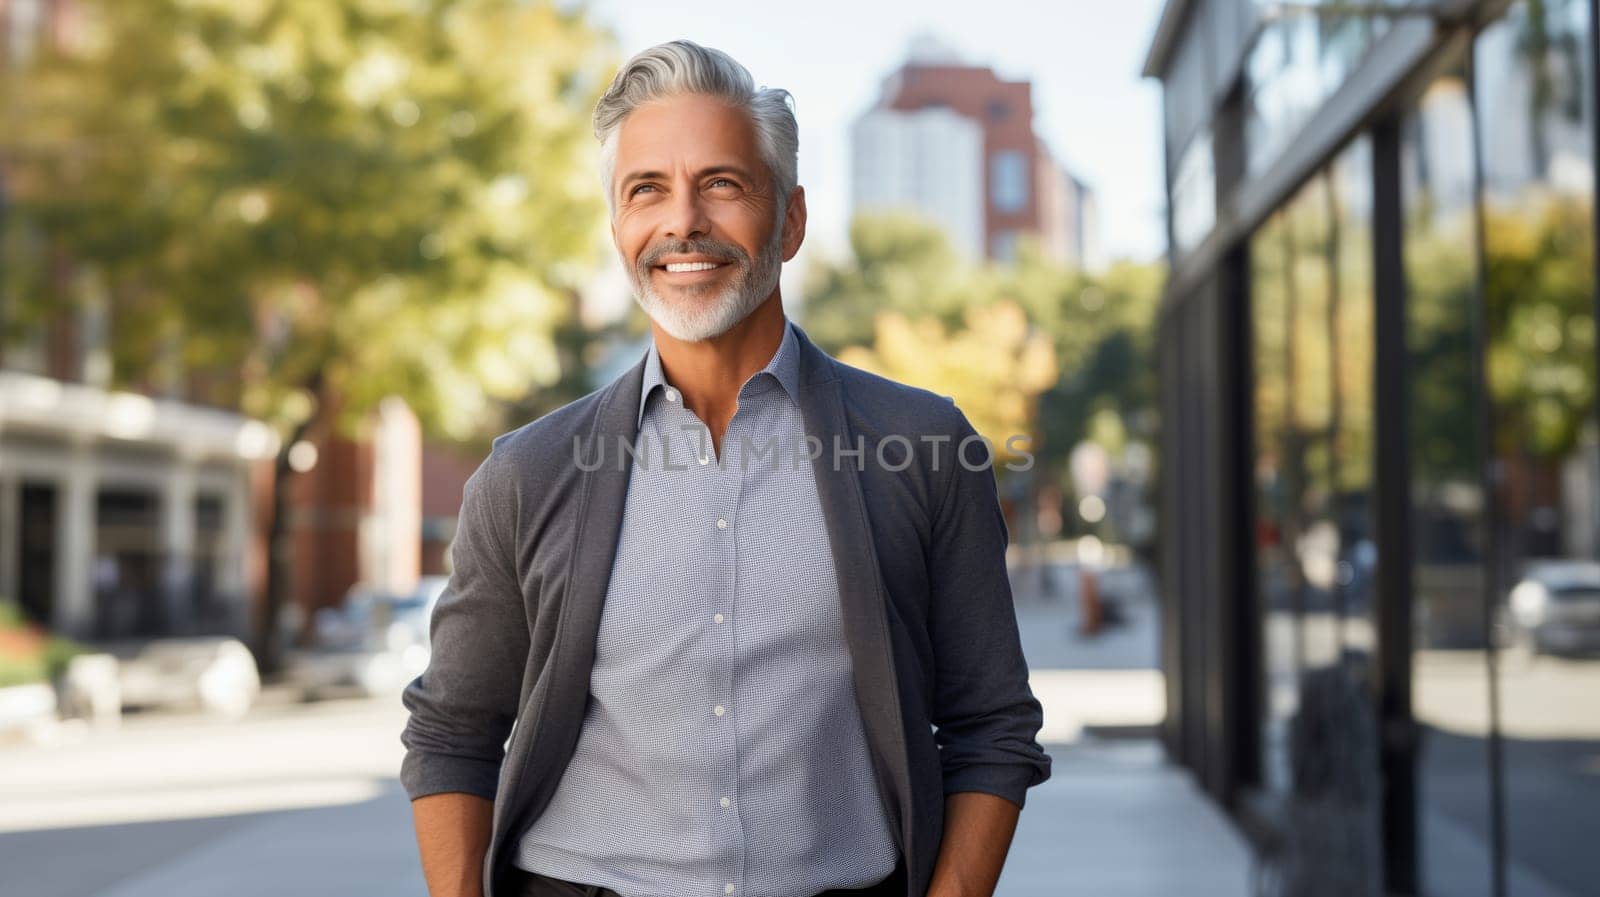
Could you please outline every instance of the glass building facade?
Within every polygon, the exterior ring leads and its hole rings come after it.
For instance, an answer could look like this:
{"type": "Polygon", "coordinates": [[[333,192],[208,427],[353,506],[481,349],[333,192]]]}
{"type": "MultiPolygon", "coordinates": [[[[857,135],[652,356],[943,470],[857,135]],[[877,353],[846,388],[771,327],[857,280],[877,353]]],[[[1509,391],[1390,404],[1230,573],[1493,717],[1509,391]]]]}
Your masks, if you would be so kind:
{"type": "Polygon", "coordinates": [[[1257,847],[1260,894],[1578,897],[1600,894],[1600,421],[1597,417],[1596,0],[1512,0],[1508,2],[1270,3],[1247,0],[1169,0],[1146,65],[1165,85],[1171,276],[1162,316],[1162,564],[1169,748],[1234,815],[1257,847]]]}

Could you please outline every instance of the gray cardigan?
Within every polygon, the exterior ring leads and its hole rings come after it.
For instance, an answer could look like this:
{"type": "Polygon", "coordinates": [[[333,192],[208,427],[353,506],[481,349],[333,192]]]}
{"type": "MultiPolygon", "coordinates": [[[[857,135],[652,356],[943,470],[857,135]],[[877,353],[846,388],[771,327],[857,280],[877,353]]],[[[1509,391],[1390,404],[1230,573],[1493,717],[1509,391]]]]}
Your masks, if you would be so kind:
{"type": "MultiPolygon", "coordinates": [[[[818,349],[797,325],[801,353],[799,398],[807,431],[821,446],[813,465],[838,579],[854,682],[880,793],[908,869],[908,897],[924,897],[942,839],[944,794],[983,791],[1022,805],[1026,789],[1048,778],[1051,762],[1036,741],[1043,714],[1029,687],[1004,559],[1007,536],[986,454],[973,442],[959,464],[956,447],[975,431],[950,399],[842,364],[818,349]]],[[[494,801],[492,837],[484,862],[484,897],[503,896],[515,838],[545,808],[571,756],[584,715],[596,637],[622,519],[631,460],[619,445],[635,439],[644,357],[632,369],[601,389],[495,439],[490,455],[466,483],[452,555],[454,572],[431,617],[431,664],[402,693],[407,710],[401,781],[411,799],[440,792],[466,792],[494,801]]]]}

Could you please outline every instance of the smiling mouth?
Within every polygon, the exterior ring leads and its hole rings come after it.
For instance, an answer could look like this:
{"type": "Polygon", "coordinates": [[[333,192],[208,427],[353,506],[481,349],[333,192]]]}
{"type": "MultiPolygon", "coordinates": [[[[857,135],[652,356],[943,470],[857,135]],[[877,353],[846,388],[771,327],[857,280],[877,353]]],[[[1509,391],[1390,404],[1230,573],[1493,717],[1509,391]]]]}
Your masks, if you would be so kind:
{"type": "Polygon", "coordinates": [[[653,266],[658,270],[676,274],[685,273],[696,273],[716,270],[726,267],[727,263],[702,262],[689,262],[687,263],[673,263],[653,266]]]}

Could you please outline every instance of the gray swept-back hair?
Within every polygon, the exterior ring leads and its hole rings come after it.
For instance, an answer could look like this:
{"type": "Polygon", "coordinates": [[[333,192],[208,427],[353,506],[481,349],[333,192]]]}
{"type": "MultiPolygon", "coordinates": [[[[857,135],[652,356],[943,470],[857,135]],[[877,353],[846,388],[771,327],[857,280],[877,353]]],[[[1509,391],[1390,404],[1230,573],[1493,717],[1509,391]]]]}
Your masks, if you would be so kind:
{"type": "Polygon", "coordinates": [[[790,104],[793,95],[781,88],[757,87],[748,69],[724,52],[681,39],[648,48],[632,57],[620,70],[594,110],[593,130],[601,145],[601,172],[609,206],[615,211],[614,180],[618,130],[623,122],[640,105],[669,97],[689,94],[713,97],[748,112],[755,128],[761,153],[773,181],[780,221],[790,193],[797,184],[798,126],[790,104]]]}

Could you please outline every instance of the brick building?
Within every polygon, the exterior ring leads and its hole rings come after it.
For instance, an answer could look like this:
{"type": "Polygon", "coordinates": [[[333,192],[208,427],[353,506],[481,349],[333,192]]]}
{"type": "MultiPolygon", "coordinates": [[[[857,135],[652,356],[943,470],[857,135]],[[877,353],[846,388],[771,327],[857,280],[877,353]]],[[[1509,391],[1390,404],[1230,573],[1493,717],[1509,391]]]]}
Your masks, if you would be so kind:
{"type": "Polygon", "coordinates": [[[1019,239],[1028,234],[1038,240],[1047,258],[1077,267],[1089,263],[1095,225],[1091,190],[1062,166],[1035,132],[1031,81],[1004,81],[991,68],[960,63],[948,50],[926,41],[914,47],[911,59],[884,81],[878,102],[858,120],[853,136],[855,177],[854,202],[856,209],[902,207],[920,211],[943,226],[958,249],[969,246],[968,222],[961,221],[950,197],[976,195],[977,214],[981,217],[979,255],[1000,262],[1014,258],[1019,239]],[[973,131],[974,152],[965,153],[961,122],[973,131]],[[929,169],[924,177],[884,177],[908,170],[929,169]],[[930,120],[933,115],[943,115],[949,122],[930,120]]]}

